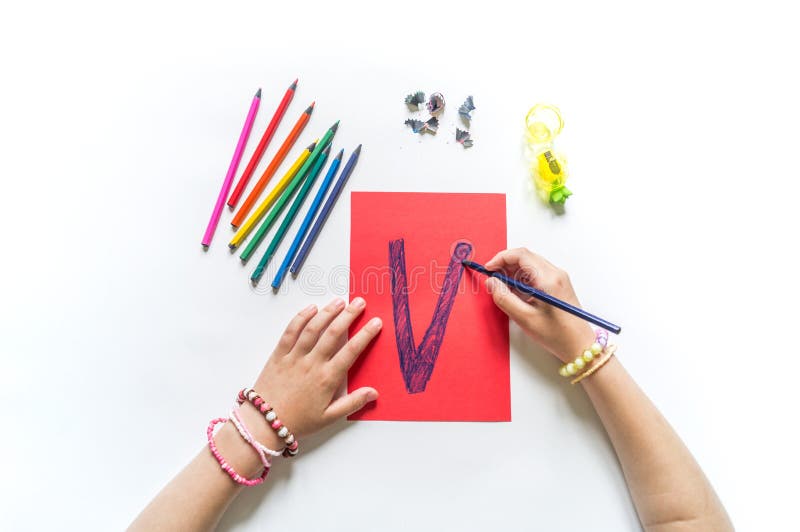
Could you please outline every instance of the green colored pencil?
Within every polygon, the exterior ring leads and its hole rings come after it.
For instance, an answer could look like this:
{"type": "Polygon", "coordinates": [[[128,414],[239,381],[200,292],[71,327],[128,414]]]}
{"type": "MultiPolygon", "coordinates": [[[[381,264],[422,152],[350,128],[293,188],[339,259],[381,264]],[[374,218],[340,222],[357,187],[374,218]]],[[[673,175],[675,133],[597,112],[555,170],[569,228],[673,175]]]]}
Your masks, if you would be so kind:
{"type": "Polygon", "coordinates": [[[267,249],[254,271],[251,277],[251,283],[257,284],[270,260],[274,255],[277,249],[300,208],[319,175],[330,153],[331,147],[330,144],[318,159],[297,195],[267,249]]]}
{"type": "Polygon", "coordinates": [[[325,134],[321,140],[317,143],[314,150],[300,169],[281,196],[273,206],[257,231],[239,258],[245,263],[257,248],[277,218],[281,213],[285,205],[294,193],[298,186],[303,182],[322,151],[325,150],[330,143],[338,127],[339,121],[337,121],[325,134]]]}

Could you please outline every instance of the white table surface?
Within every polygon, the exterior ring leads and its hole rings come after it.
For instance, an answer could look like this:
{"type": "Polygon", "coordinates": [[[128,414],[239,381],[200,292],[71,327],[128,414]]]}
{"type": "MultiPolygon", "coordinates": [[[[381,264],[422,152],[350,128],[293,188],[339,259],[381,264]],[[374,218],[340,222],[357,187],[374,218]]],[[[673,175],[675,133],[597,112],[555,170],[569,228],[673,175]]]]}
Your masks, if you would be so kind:
{"type": "MultiPolygon", "coordinates": [[[[286,282],[280,295],[250,288],[247,270],[226,249],[230,216],[226,211],[211,250],[204,254],[198,245],[254,90],[261,85],[265,97],[240,172],[288,83],[299,75],[299,90],[275,139],[285,136],[302,107],[317,100],[303,143],[340,118],[334,149],[365,145],[361,162],[308,262],[327,273],[348,265],[349,190],[506,192],[509,246],[528,246],[569,271],[584,306],[623,325],[619,357],[689,445],[741,530],[779,530],[796,521],[796,348],[798,131],[797,32],[790,14],[765,1],[736,7],[729,3],[553,2],[519,5],[406,2],[353,4],[330,1],[245,4],[30,2],[2,6],[0,107],[2,268],[0,278],[0,393],[4,427],[0,441],[0,521],[6,530],[109,530],[122,528],[204,444],[206,422],[227,411],[236,389],[253,381],[290,312],[347,293],[346,276],[327,274],[321,283],[286,282]],[[558,145],[569,157],[573,195],[563,216],[555,215],[533,197],[521,153],[522,122],[529,105],[542,101],[560,105],[567,123],[558,145]],[[406,92],[442,90],[449,102],[439,136],[419,138],[404,128],[406,92]],[[457,105],[468,93],[475,96],[474,148],[465,151],[453,141],[457,105]]],[[[555,363],[511,327],[512,423],[345,422],[305,442],[302,458],[276,468],[265,487],[249,490],[233,504],[220,525],[225,530],[637,530],[639,525],[615,455],[583,392],[558,380],[555,363]]],[[[259,169],[278,147],[274,141],[259,169]]]]}

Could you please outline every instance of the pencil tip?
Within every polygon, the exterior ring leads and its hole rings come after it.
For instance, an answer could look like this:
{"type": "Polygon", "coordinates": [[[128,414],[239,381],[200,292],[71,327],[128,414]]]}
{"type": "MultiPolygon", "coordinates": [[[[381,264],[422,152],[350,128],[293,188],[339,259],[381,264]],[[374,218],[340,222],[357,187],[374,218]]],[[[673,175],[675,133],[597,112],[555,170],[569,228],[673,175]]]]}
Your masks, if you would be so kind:
{"type": "Polygon", "coordinates": [[[341,121],[337,120],[331,127],[330,129],[332,132],[336,132],[338,128],[339,122],[341,121]]]}
{"type": "Polygon", "coordinates": [[[236,245],[232,243],[229,243],[228,246],[231,251],[235,250],[236,249],[236,245]]]}
{"type": "Polygon", "coordinates": [[[313,151],[316,145],[316,141],[314,142],[312,142],[307,148],[308,151],[313,151]]]}
{"type": "Polygon", "coordinates": [[[260,99],[261,97],[262,92],[261,88],[259,88],[255,96],[255,97],[260,99]]]}
{"type": "Polygon", "coordinates": [[[356,149],[355,148],[354,154],[356,155],[360,154],[362,146],[360,143],[356,149]]]}
{"type": "Polygon", "coordinates": [[[291,85],[289,89],[292,90],[296,89],[298,81],[299,78],[298,78],[294,80],[294,81],[291,85]]]}
{"type": "Polygon", "coordinates": [[[201,245],[203,249],[203,251],[208,251],[210,245],[203,243],[201,245]]]}
{"type": "Polygon", "coordinates": [[[325,157],[329,156],[331,149],[331,144],[328,144],[328,145],[324,151],[323,153],[325,157]]]}
{"type": "Polygon", "coordinates": [[[305,109],[305,113],[310,115],[313,111],[314,105],[313,101],[312,104],[308,106],[306,110],[305,109]]]}
{"type": "Polygon", "coordinates": [[[335,159],[340,160],[343,158],[344,150],[345,149],[341,149],[337,155],[335,159]]]}

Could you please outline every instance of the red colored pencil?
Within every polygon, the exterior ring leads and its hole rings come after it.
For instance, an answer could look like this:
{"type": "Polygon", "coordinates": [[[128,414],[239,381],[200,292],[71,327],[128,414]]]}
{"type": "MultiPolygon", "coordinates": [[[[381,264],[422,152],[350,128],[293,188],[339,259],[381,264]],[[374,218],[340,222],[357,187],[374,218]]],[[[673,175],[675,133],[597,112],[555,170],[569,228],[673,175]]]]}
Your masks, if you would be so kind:
{"type": "Polygon", "coordinates": [[[304,111],[270,163],[235,215],[231,223],[234,228],[238,228],[245,219],[272,177],[288,153],[307,124],[313,111],[314,102],[304,111]]]}
{"type": "Polygon", "coordinates": [[[235,207],[268,145],[294,96],[298,80],[296,79],[287,90],[254,152],[238,183],[230,197],[227,203],[231,209],[235,207]]]}

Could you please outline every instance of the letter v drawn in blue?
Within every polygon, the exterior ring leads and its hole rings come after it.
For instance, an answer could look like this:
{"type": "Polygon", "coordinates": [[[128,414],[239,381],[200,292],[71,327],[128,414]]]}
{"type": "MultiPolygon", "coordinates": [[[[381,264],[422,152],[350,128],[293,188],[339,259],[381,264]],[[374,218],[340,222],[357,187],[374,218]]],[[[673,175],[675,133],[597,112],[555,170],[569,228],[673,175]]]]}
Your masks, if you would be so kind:
{"type": "Polygon", "coordinates": [[[447,324],[457,293],[463,270],[462,260],[468,259],[472,252],[471,244],[461,241],[457,242],[448,265],[441,291],[431,321],[419,346],[415,344],[409,309],[404,240],[398,239],[389,242],[389,261],[391,276],[392,301],[396,340],[401,371],[407,392],[411,394],[424,392],[433,371],[444,337],[447,324]]]}

